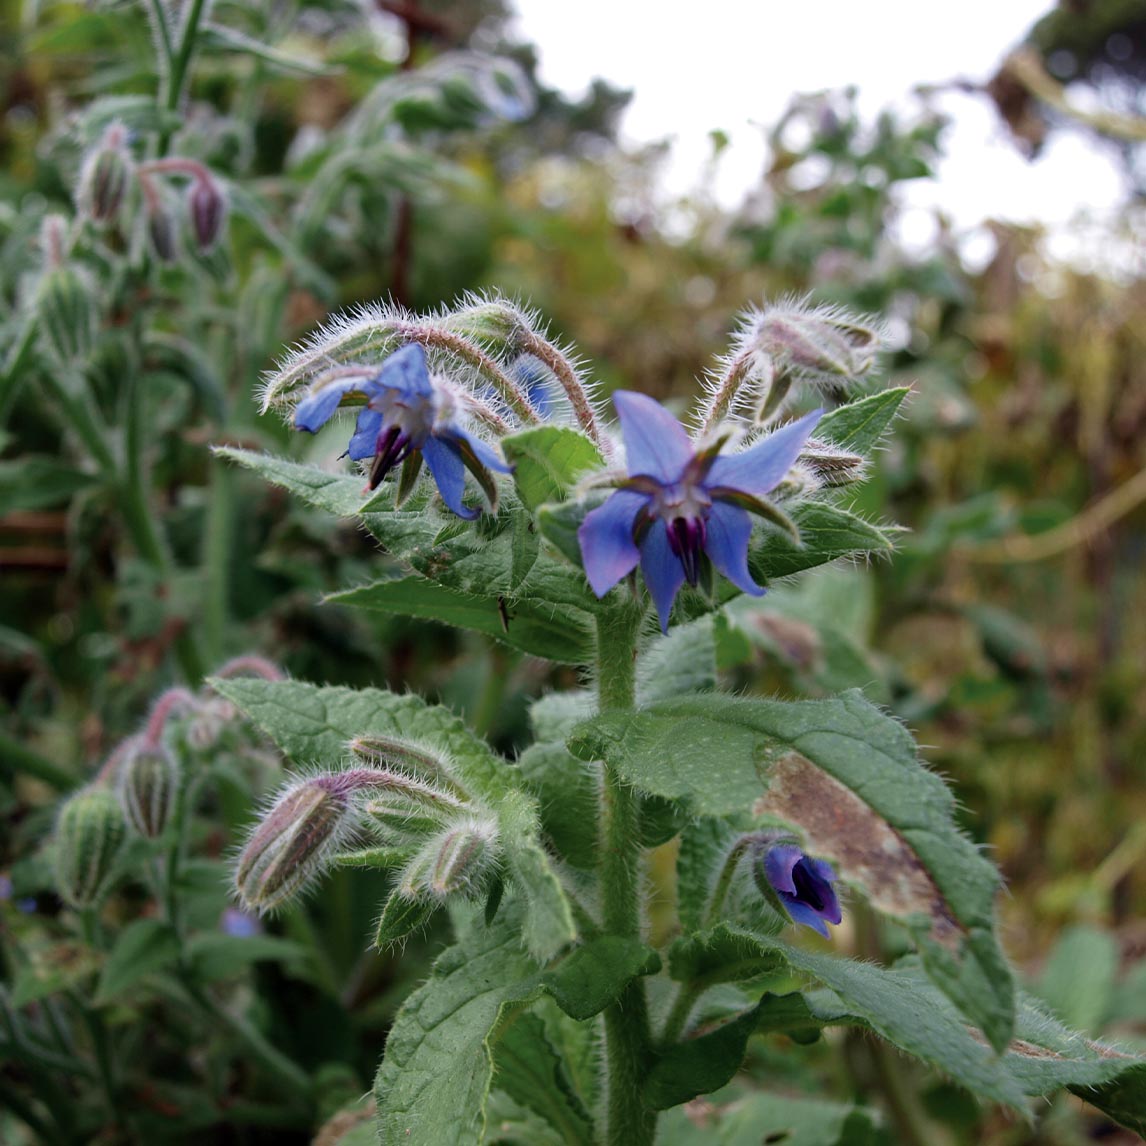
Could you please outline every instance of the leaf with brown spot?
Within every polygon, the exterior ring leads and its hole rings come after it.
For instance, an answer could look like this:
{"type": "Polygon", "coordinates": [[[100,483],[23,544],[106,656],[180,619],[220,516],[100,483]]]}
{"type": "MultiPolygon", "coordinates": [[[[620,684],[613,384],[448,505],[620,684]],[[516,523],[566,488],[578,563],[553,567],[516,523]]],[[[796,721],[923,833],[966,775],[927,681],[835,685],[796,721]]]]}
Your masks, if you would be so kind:
{"type": "Polygon", "coordinates": [[[791,702],[708,695],[678,698],[634,713],[607,713],[578,725],[569,743],[572,751],[583,759],[606,759],[641,791],[684,802],[695,815],[723,816],[763,808],[805,834],[809,849],[837,861],[843,877],[863,887],[874,904],[911,927],[930,977],[997,1050],[1008,1045],[1013,1029],[1014,991],[1011,971],[1000,949],[994,930],[994,901],[1000,883],[996,870],[954,824],[954,798],[942,780],[921,763],[909,732],[856,691],[833,699],[791,702]]]}

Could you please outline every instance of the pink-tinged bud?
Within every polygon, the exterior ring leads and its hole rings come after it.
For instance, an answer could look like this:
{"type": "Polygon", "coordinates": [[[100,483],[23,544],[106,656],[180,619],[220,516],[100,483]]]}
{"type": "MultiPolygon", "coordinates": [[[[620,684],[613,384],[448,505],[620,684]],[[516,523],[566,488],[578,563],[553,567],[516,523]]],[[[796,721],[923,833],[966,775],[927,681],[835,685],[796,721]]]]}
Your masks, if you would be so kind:
{"type": "Polygon", "coordinates": [[[835,487],[847,485],[863,479],[867,470],[867,459],[827,443],[813,439],[807,442],[800,456],[801,462],[811,471],[820,487],[835,487]]]}
{"type": "Polygon", "coordinates": [[[406,774],[463,800],[470,798],[454,777],[454,766],[448,756],[433,747],[393,737],[371,736],[353,738],[347,745],[350,752],[365,762],[388,773],[406,774]]]}
{"type": "Polygon", "coordinates": [[[82,270],[72,265],[64,264],[46,270],[40,280],[35,299],[36,314],[41,337],[47,350],[62,364],[73,365],[86,361],[91,354],[99,323],[99,308],[94,287],[82,270]]]}
{"type": "Polygon", "coordinates": [[[80,211],[94,222],[101,224],[113,223],[121,211],[134,171],[134,164],[127,146],[127,134],[122,125],[114,124],[105,131],[99,144],[88,156],[84,164],[77,194],[77,203],[80,211]]]}
{"type": "Polygon", "coordinates": [[[62,899],[71,906],[80,909],[96,905],[105,894],[126,830],[123,813],[114,793],[105,786],[89,786],[75,793],[61,807],[55,828],[55,869],[57,890],[62,899]]]}
{"type": "Polygon", "coordinates": [[[227,211],[226,197],[216,180],[208,176],[194,180],[190,185],[187,194],[187,207],[197,245],[201,251],[206,252],[214,245],[223,228],[227,211]]]}
{"type": "Polygon", "coordinates": [[[139,741],[120,765],[118,790],[124,816],[133,829],[145,838],[156,839],[163,835],[176,804],[181,783],[180,768],[173,754],[163,745],[139,741]]]}
{"type": "Polygon", "coordinates": [[[429,841],[407,867],[399,884],[400,893],[409,898],[429,896],[440,901],[458,893],[470,898],[481,897],[498,866],[500,853],[497,826],[492,820],[470,819],[450,827],[429,841]]]}
{"type": "Polygon", "coordinates": [[[235,890],[244,909],[261,913],[273,910],[297,894],[316,875],[356,829],[358,817],[352,801],[354,786],[345,780],[347,773],[331,773],[313,777],[291,786],[278,799],[256,827],[239,856],[235,876],[235,890]]]}
{"type": "Polygon", "coordinates": [[[757,319],[755,334],[758,347],[776,360],[777,374],[790,374],[808,381],[837,382],[861,377],[874,367],[880,340],[878,328],[873,324],[867,324],[836,307],[807,308],[796,304],[782,304],[767,308],[757,319]]]}

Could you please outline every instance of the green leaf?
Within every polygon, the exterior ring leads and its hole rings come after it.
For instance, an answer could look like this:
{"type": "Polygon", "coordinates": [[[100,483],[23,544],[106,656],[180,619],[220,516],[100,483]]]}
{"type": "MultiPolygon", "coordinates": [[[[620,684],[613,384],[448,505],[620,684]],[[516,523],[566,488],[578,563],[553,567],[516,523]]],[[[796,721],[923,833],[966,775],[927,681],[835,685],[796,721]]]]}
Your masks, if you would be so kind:
{"type": "Polygon", "coordinates": [[[816,437],[823,438],[842,448],[864,455],[876,446],[896,416],[903,401],[910,392],[909,388],[890,388],[827,412],[816,426],[816,437]]]}
{"type": "Polygon", "coordinates": [[[273,681],[238,677],[212,680],[211,689],[236,705],[297,764],[340,767],[347,757],[347,742],[356,737],[390,737],[430,745],[447,754],[461,781],[478,795],[494,803],[511,791],[514,781],[510,766],[464,726],[463,722],[445,707],[430,705],[412,694],[400,695],[376,689],[356,690],[344,687],[323,687],[299,681],[273,681]]]}
{"type": "Polygon", "coordinates": [[[495,1055],[497,1086],[516,1101],[534,1111],[559,1133],[561,1140],[572,1145],[592,1146],[594,1141],[592,1119],[570,1082],[561,1060],[548,1038],[544,1022],[540,1017],[527,1013],[517,1018],[497,1043],[495,1055]]]}
{"type": "Polygon", "coordinates": [[[97,1005],[102,1005],[135,985],[146,975],[176,965],[179,959],[180,946],[178,937],[168,924],[157,920],[144,919],[132,922],[119,935],[109,954],[99,981],[95,1001],[97,1005]]]}
{"type": "MultiPolygon", "coordinates": [[[[794,507],[790,515],[800,531],[801,543],[798,547],[787,535],[774,530],[755,530],[749,552],[749,570],[758,583],[767,584],[776,579],[822,565],[848,555],[890,553],[894,545],[887,532],[840,507],[827,502],[810,501],[794,507]]],[[[722,581],[726,587],[724,600],[736,594],[731,586],[722,581]]]]}
{"type": "Polygon", "coordinates": [[[412,898],[401,894],[399,890],[393,890],[388,897],[377,922],[373,944],[381,950],[404,942],[411,934],[424,928],[439,906],[427,900],[412,898]]]}
{"type": "Polygon", "coordinates": [[[654,1110],[664,1110],[685,1103],[700,1095],[710,1093],[725,1085],[735,1074],[743,1061],[747,1040],[756,1028],[756,1016],[753,1009],[698,1036],[671,1047],[656,1059],[646,1076],[643,1089],[645,1102],[654,1110]]]}
{"type": "MultiPolygon", "coordinates": [[[[472,525],[448,513],[438,513],[431,483],[424,482],[399,511],[393,508],[393,486],[383,485],[371,502],[385,512],[364,512],[360,479],[340,476],[247,451],[224,448],[216,451],[295,493],[310,504],[340,516],[358,517],[404,569],[438,586],[444,592],[432,596],[414,582],[400,582],[403,601],[412,605],[414,615],[463,624],[535,653],[569,663],[585,663],[590,653],[589,635],[599,606],[581,570],[572,568],[540,545],[530,514],[510,495],[496,518],[486,515],[472,525]],[[514,635],[516,622],[521,621],[521,636],[514,635]]],[[[337,600],[386,610],[385,596],[395,583],[386,583],[338,595],[337,600]]]]}
{"type": "Polygon", "coordinates": [[[943,782],[920,763],[913,741],[903,727],[853,691],[833,700],[784,702],[711,695],[677,699],[634,713],[606,713],[577,727],[568,745],[581,759],[606,759],[640,790],[684,802],[699,815],[767,814],[801,829],[809,851],[833,860],[845,878],[859,882],[876,908],[903,921],[912,929],[933,979],[984,1032],[994,1047],[1006,1046],[1013,1024],[1013,980],[994,933],[994,899],[999,883],[995,869],[955,826],[953,797],[943,782]]]}
{"type": "Polygon", "coordinates": [[[869,1109],[812,1098],[756,1093],[706,1114],[700,1124],[682,1110],[669,1111],[660,1122],[660,1135],[664,1142],[677,1146],[757,1146],[774,1142],[783,1146],[873,1146],[884,1139],[879,1135],[877,1114],[869,1109]]]}
{"type": "Polygon", "coordinates": [[[76,492],[98,483],[100,478],[63,466],[57,458],[26,456],[17,460],[0,462],[0,503],[6,512],[51,508],[68,502],[76,492]]]}
{"type": "Polygon", "coordinates": [[[531,953],[540,960],[552,957],[576,939],[578,933],[565,889],[539,839],[541,825],[535,802],[522,791],[506,794],[496,807],[507,862],[515,884],[524,896],[527,907],[522,936],[531,953]]]}
{"type": "Polygon", "coordinates": [[[514,468],[514,481],[522,503],[532,511],[543,503],[563,500],[582,474],[605,467],[604,462],[596,446],[580,432],[567,427],[543,426],[525,430],[501,439],[500,444],[507,460],[514,468]]]}
{"type": "Polygon", "coordinates": [[[520,949],[520,913],[506,909],[492,927],[474,926],[457,945],[441,955],[428,982],[414,992],[399,1011],[389,1036],[374,1087],[379,1113],[379,1141],[385,1146],[470,1146],[481,1137],[493,1069],[495,1045],[515,1016],[544,995],[551,995],[566,1012],[585,1020],[611,1003],[637,974],[651,973],[659,965],[654,952],[635,941],[608,936],[576,950],[551,969],[543,971],[520,949]]]}
{"type": "Polygon", "coordinates": [[[420,576],[413,575],[404,578],[386,579],[364,586],[331,594],[324,599],[328,602],[353,606],[381,613],[427,619],[482,633],[500,642],[530,654],[561,663],[585,663],[591,658],[591,650],[587,628],[572,632],[568,621],[553,622],[551,611],[541,607],[538,602],[517,600],[511,605],[485,594],[472,594],[455,591],[420,576]]]}
{"type": "Polygon", "coordinates": [[[711,690],[716,686],[716,646],[713,617],[705,616],[692,622],[674,627],[667,638],[654,640],[638,658],[637,671],[637,703],[642,706],[689,693],[711,690]]]}
{"type": "Polygon", "coordinates": [[[188,943],[188,956],[192,975],[197,982],[203,983],[228,978],[245,971],[255,963],[267,961],[289,963],[309,960],[309,953],[306,947],[292,940],[270,935],[235,936],[219,933],[205,933],[194,936],[188,943]]]}
{"type": "Polygon", "coordinates": [[[696,935],[681,936],[674,940],[669,949],[669,968],[672,979],[703,989],[721,982],[739,982],[783,972],[788,965],[780,952],[761,945],[756,937],[719,924],[712,930],[696,935]]]}
{"type": "Polygon", "coordinates": [[[518,758],[518,766],[524,779],[539,799],[542,828],[563,858],[573,866],[585,870],[594,869],[596,862],[599,828],[597,821],[600,777],[598,769],[573,757],[562,743],[535,743],[518,758]]]}
{"type": "Polygon", "coordinates": [[[1109,1013],[1120,961],[1119,946],[1113,935],[1094,927],[1076,926],[1065,931],[1056,943],[1048,959],[1039,983],[1038,994],[1067,1025],[1091,1033],[1098,1031],[1109,1013]]]}

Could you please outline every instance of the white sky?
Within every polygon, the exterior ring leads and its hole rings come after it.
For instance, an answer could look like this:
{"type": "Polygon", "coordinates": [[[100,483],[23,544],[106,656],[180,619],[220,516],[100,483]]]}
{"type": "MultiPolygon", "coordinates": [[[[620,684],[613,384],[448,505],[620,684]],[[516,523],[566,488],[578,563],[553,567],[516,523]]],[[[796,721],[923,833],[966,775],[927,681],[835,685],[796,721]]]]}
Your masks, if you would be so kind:
{"type": "MultiPolygon", "coordinates": [[[[722,159],[716,191],[721,202],[732,205],[758,180],[766,153],[761,126],[775,123],[793,93],[856,85],[865,117],[888,105],[909,106],[908,94],[913,85],[962,78],[983,82],[1034,21],[1051,7],[1052,0],[963,0],[955,6],[919,0],[706,0],[697,3],[645,0],[515,0],[520,34],[538,46],[542,81],[574,95],[583,93],[596,75],[636,91],[622,126],[622,137],[638,143],[673,137],[673,158],[665,176],[669,191],[686,192],[710,152],[709,130],[722,129],[733,140],[722,159]]],[[[905,201],[921,207],[939,205],[960,228],[971,228],[988,217],[1027,222],[1062,223],[1083,211],[1104,216],[1114,213],[1126,194],[1119,171],[1109,157],[1073,132],[1059,132],[1034,165],[1019,156],[987,98],[951,93],[938,105],[956,118],[945,138],[946,157],[936,183],[908,183],[905,201]]]]}

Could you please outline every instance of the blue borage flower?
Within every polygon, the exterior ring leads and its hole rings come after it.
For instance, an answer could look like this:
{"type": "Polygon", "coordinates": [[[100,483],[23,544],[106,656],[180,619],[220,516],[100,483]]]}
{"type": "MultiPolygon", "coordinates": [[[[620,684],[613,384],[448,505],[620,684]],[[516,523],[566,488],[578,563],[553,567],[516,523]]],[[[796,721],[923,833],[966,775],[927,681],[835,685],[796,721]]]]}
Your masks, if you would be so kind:
{"type": "Polygon", "coordinates": [[[812,927],[825,937],[829,937],[827,922],[838,926],[843,916],[833,884],[837,877],[831,865],[825,861],[808,857],[797,845],[778,845],[770,848],[763,859],[764,874],[785,909],[794,922],[812,927]]]}
{"type": "Polygon", "coordinates": [[[673,601],[685,580],[695,587],[705,569],[705,559],[738,588],[757,597],[766,591],[753,580],[747,566],[752,511],[774,521],[778,513],[761,499],[785,477],[823,411],[816,411],[786,426],[741,453],[720,456],[725,437],[697,451],[681,424],[657,401],[639,393],[619,391],[613,394],[626,449],[629,478],[599,507],[588,513],[578,531],[584,567],[594,593],[601,598],[639,563],[665,633],[673,601]]]}
{"type": "Polygon", "coordinates": [[[355,460],[373,458],[367,488],[373,491],[395,466],[403,464],[398,503],[410,492],[424,459],[448,508],[462,519],[474,520],[480,512],[463,505],[466,469],[474,475],[490,502],[491,513],[497,510],[497,486],[490,470],[508,473],[512,469],[484,442],[467,432],[456,421],[457,409],[454,394],[430,378],[423,346],[411,342],[389,356],[373,376],[364,374],[331,379],[312,391],[295,407],[294,428],[314,433],[332,417],[346,394],[357,393],[365,399],[346,453],[355,460]]]}

